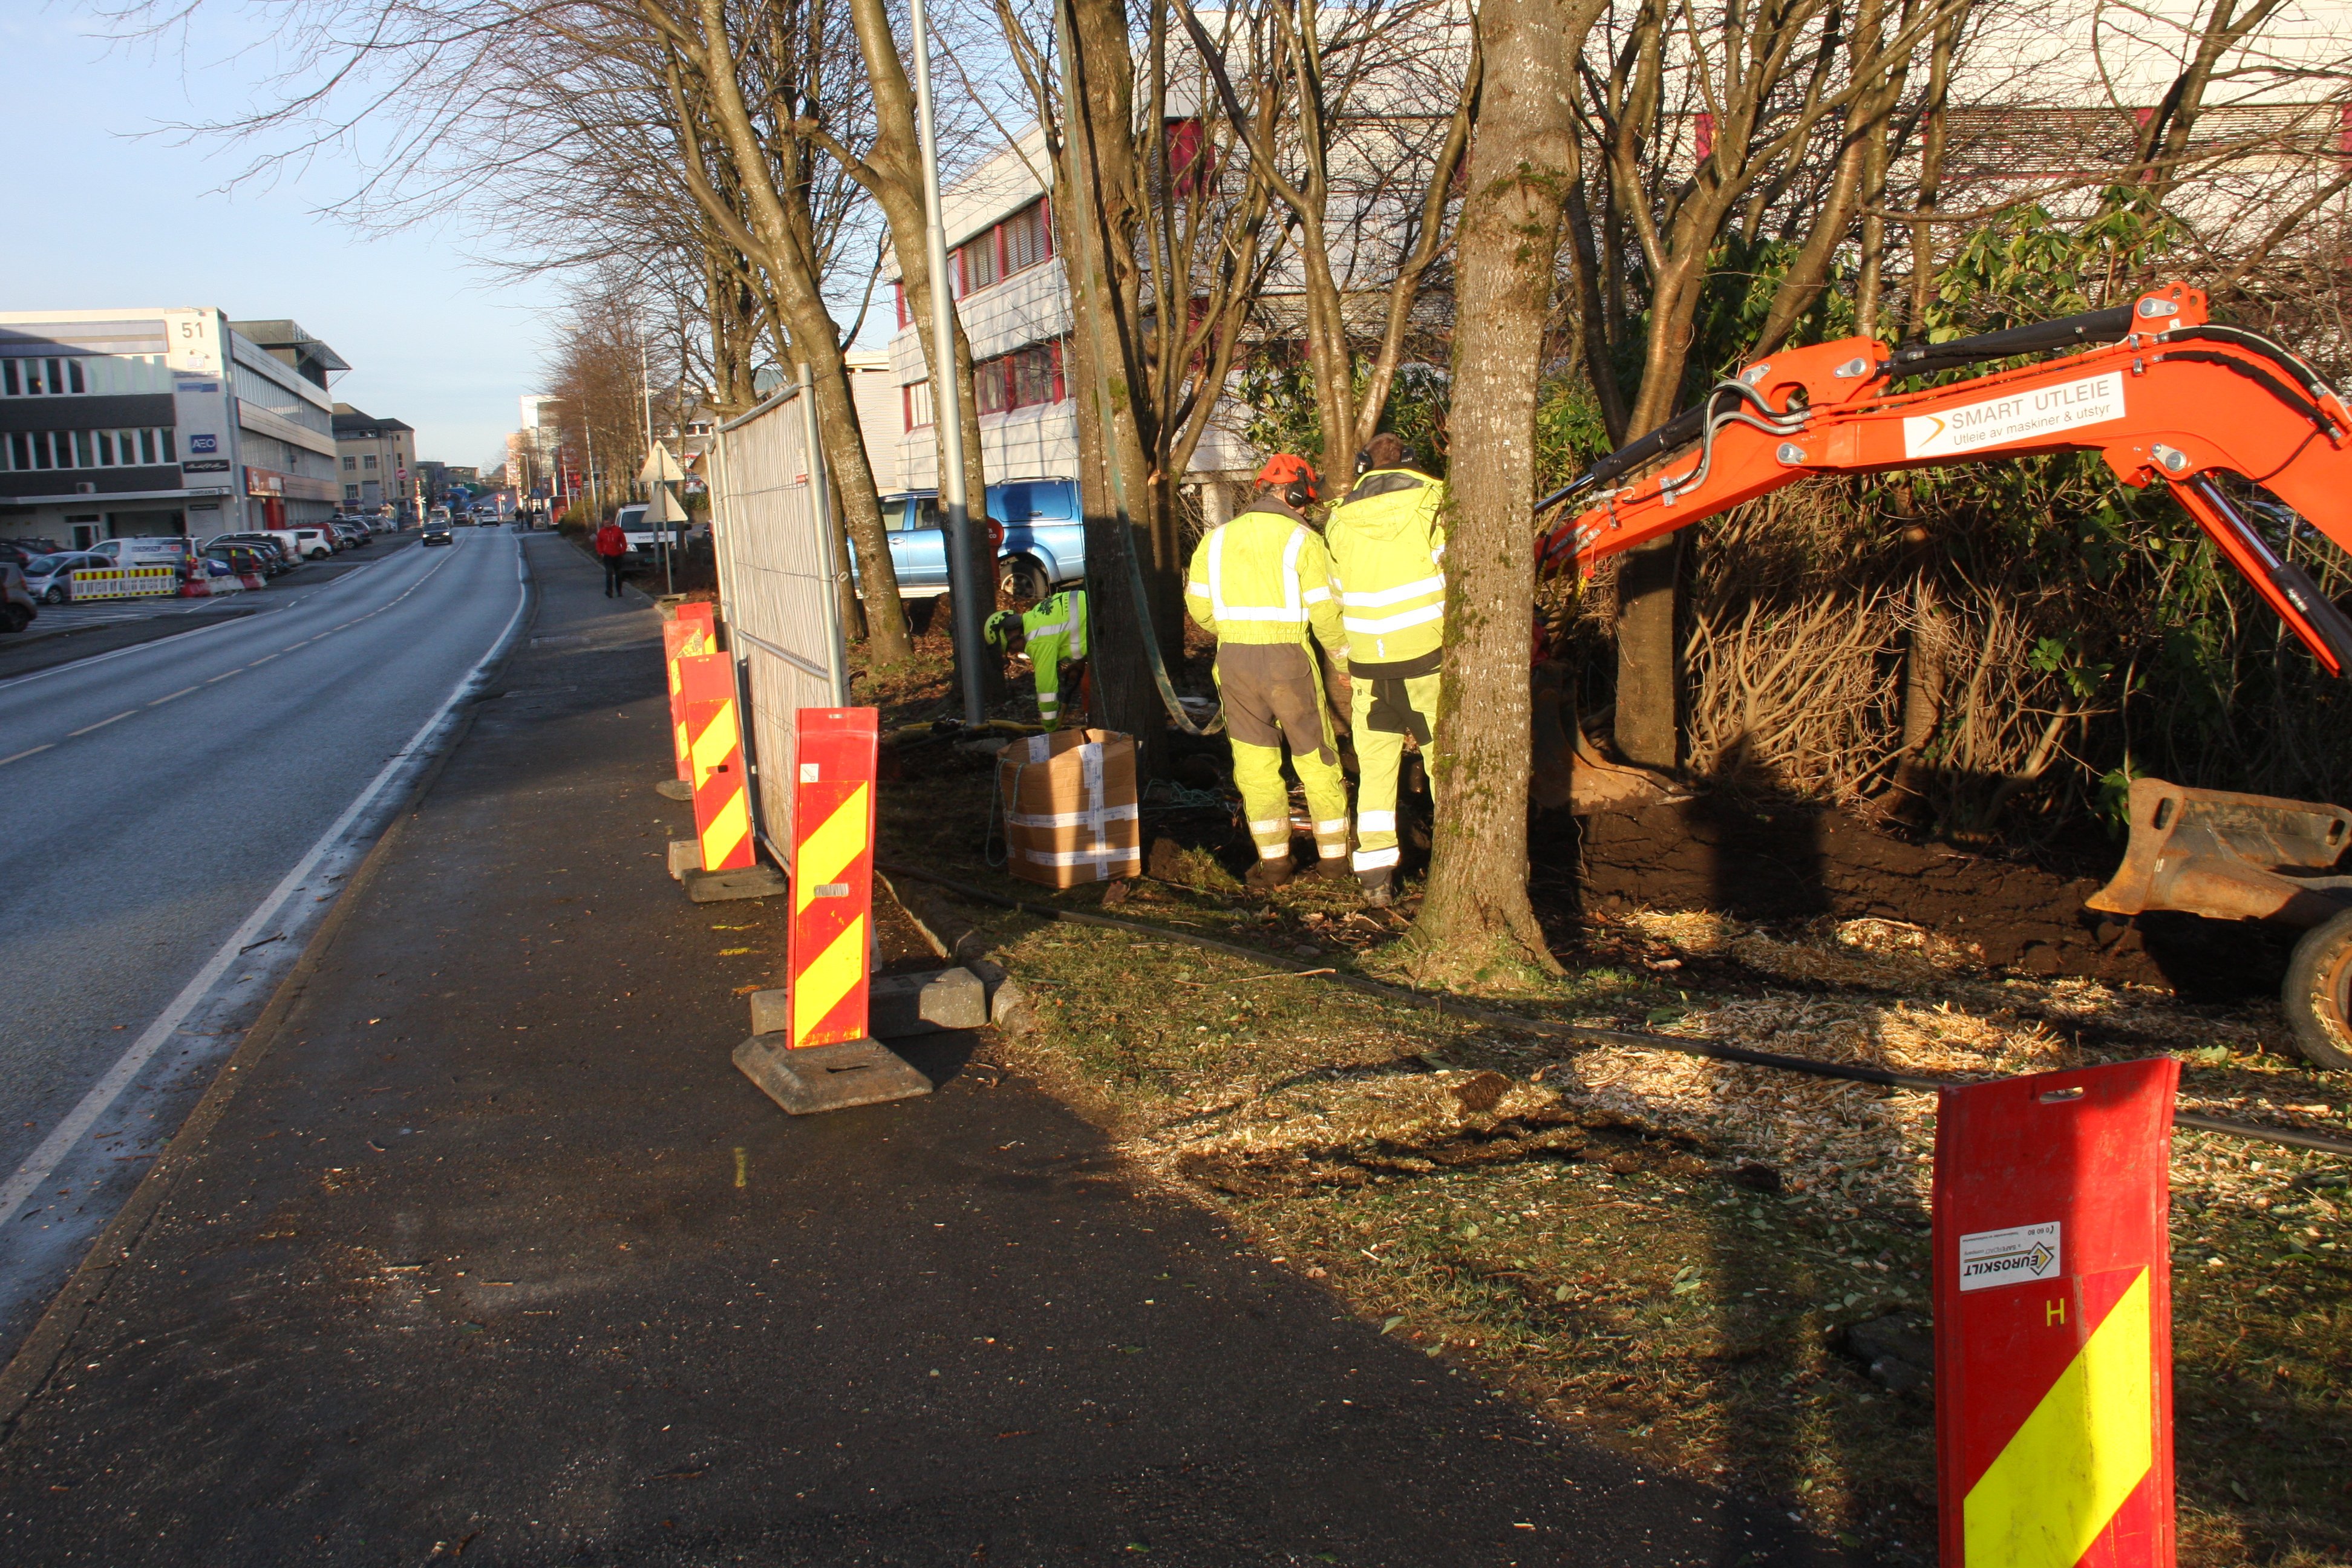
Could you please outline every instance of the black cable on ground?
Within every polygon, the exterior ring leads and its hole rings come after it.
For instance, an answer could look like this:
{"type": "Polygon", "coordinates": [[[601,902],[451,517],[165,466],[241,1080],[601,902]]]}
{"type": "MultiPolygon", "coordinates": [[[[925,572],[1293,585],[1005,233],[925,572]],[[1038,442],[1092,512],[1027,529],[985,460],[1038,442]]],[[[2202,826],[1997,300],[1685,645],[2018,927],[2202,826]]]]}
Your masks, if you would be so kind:
{"type": "MultiPolygon", "coordinates": [[[[1486,1025],[1588,1043],[1665,1051],[1819,1077],[1930,1092],[1976,1080],[1904,1073],[1865,1066],[1819,1061],[1700,1039],[1566,1024],[1476,1006],[1444,992],[1420,992],[1343,972],[1320,977],[1387,1000],[1427,1005],[1437,1013],[1486,1025]]],[[[1172,940],[1297,972],[1306,966],[1248,946],[1149,923],[1030,903],[918,869],[876,860],[876,866],[886,873],[931,884],[962,897],[1046,920],[1115,929],[1172,940]]],[[[2175,1111],[2176,1126],[2352,1157],[2352,1142],[2297,1130],[2237,1122],[2193,1111],[2175,1111]]]]}

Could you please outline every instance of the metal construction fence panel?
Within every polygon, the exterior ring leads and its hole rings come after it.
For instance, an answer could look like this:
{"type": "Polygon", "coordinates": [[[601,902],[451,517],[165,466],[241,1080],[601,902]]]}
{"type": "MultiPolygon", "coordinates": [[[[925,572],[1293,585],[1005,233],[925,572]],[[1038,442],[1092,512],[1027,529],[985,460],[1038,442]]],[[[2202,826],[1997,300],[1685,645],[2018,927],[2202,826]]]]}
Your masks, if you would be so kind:
{"type": "Polygon", "coordinates": [[[777,861],[790,869],[795,839],[792,765],[798,750],[797,710],[835,708],[847,702],[845,652],[838,624],[837,564],[821,456],[813,461],[805,395],[800,388],[789,388],[720,428],[713,446],[713,531],[720,580],[720,615],[742,692],[746,743],[753,775],[758,836],[777,861]]]}

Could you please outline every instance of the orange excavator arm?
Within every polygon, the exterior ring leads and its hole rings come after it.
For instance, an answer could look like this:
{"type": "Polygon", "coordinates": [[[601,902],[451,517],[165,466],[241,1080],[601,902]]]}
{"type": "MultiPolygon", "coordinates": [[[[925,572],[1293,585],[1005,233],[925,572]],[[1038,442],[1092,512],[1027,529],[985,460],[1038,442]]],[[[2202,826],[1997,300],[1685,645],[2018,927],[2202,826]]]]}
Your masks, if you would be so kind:
{"type": "Polygon", "coordinates": [[[1590,568],[1606,556],[1727,510],[1808,475],[1876,472],[2067,451],[2097,451],[2125,484],[2163,483],[2332,675],[2352,670],[2352,622],[2247,519],[2211,476],[2228,471],[2265,488],[2345,550],[2352,552],[2352,409],[2305,362],[2259,334],[2209,321],[2202,292],[2176,283],[2120,307],[1948,343],[1893,349],[1861,337],[1790,350],[1748,366],[1715,387],[1701,405],[1611,455],[1538,506],[1538,516],[1580,500],[1583,508],[1540,536],[1538,569],[1590,568]],[[1911,377],[2085,344],[2098,344],[2021,367],[1912,393],[1893,390],[1911,377]],[[1663,458],[1654,472],[1619,487],[1617,480],[1663,458]]]}

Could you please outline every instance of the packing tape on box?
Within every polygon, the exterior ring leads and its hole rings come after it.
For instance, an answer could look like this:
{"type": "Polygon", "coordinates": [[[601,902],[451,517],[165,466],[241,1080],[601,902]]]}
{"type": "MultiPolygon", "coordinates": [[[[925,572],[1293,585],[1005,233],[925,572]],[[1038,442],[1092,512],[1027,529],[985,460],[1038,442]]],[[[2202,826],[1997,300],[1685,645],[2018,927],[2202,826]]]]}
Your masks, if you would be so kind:
{"type": "Polygon", "coordinates": [[[1131,803],[1126,805],[1054,814],[1010,813],[1007,817],[1008,824],[1017,826],[1041,828],[1061,828],[1084,825],[1099,827],[1100,824],[1114,821],[1137,819],[1139,814],[1138,805],[1131,803]]]}
{"type": "Polygon", "coordinates": [[[1140,860],[1142,857],[1141,846],[1125,847],[1107,847],[1090,849],[1054,852],[1024,850],[1024,858],[1033,863],[1044,866],[1059,867],[1095,865],[1103,877],[1107,877],[1109,865],[1132,860],[1140,860]]]}

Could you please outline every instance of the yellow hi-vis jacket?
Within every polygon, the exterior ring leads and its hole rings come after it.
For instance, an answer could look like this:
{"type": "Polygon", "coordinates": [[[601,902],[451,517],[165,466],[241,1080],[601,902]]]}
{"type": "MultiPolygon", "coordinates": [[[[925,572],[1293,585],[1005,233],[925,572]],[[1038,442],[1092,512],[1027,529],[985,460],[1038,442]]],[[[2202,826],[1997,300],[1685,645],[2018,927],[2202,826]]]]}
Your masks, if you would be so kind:
{"type": "Polygon", "coordinates": [[[1329,559],[1323,541],[1279,500],[1262,500],[1207,533],[1192,556],[1184,595],[1191,617],[1224,643],[1242,645],[1307,644],[1310,625],[1316,639],[1335,655],[1342,651],[1345,641],[1331,588],[1329,559]]]}
{"type": "Polygon", "coordinates": [[[1086,659],[1088,651],[1086,595],[1075,588],[1053,595],[1023,616],[1024,654],[1033,664],[1040,718],[1049,728],[1059,717],[1060,663],[1086,659]]]}
{"type": "Polygon", "coordinates": [[[1372,470],[1362,476],[1326,522],[1326,534],[1351,663],[1389,664],[1420,658],[1442,647],[1445,581],[1443,569],[1445,538],[1442,511],[1446,495],[1445,483],[1407,468],[1372,470]]]}

